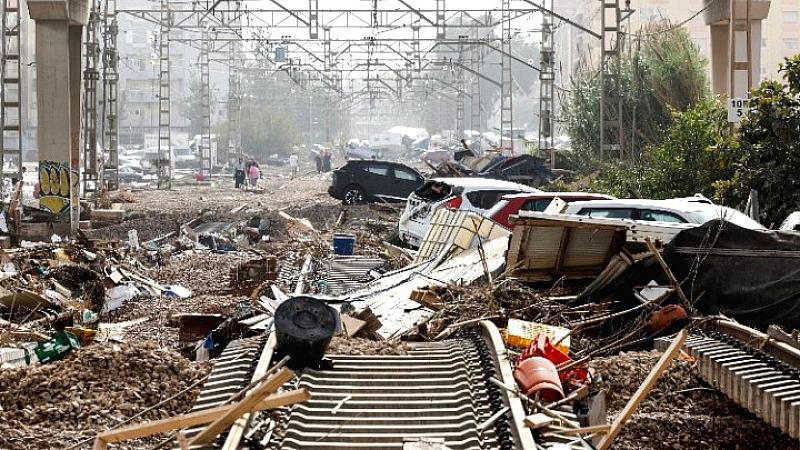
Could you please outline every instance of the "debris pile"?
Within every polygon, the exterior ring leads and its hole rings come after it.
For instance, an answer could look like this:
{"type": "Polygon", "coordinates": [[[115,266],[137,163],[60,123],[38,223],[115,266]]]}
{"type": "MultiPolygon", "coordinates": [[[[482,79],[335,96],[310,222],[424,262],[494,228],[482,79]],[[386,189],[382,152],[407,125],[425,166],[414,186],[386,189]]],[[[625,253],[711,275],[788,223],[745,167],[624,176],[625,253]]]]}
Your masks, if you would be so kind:
{"type": "MultiPolygon", "coordinates": [[[[797,444],[701,382],[695,361],[685,354],[665,363],[657,351],[619,352],[652,348],[653,337],[674,333],[697,316],[675,284],[659,253],[640,228],[635,233],[616,223],[549,221],[539,216],[520,219],[515,230],[493,240],[465,228],[467,246],[440,239],[430,257],[395,245],[397,209],[383,205],[343,207],[320,197],[325,182],[304,180],[290,186],[281,180],[273,186],[282,196],[262,195],[268,191],[218,191],[200,185],[191,199],[174,192],[147,191],[114,200],[127,211],[121,223],[96,222],[104,228],[82,230],[76,241],[56,239],[1,253],[0,330],[5,370],[0,371],[0,448],[86,448],[99,431],[182,415],[190,410],[210,365],[187,360],[218,357],[231,339],[254,336],[260,340],[275,327],[277,309],[285,300],[309,295],[330,307],[336,320],[336,335],[326,345],[330,355],[408,356],[415,347],[410,341],[429,342],[472,334],[487,320],[499,328],[509,383],[488,380],[526,406],[524,421],[534,437],[584,434],[595,443],[611,432],[614,449],[731,448],[795,448],[797,444]],[[81,331],[82,342],[59,361],[9,364],[9,356],[41,344],[66,329],[81,331]],[[542,366],[550,372],[545,384],[531,377],[542,366]],[[347,236],[346,251],[337,247],[336,237],[347,236]],[[650,284],[660,274],[662,284],[650,284]],[[679,308],[683,315],[666,314],[679,308]]],[[[159,441],[157,436],[118,443],[119,448],[149,448],[159,441]]],[[[241,411],[259,409],[245,400],[241,411]]]]}
{"type": "MultiPolygon", "coordinates": [[[[797,448],[797,442],[748,412],[702,381],[698,375],[696,363],[683,355],[680,359],[673,360],[615,442],[614,449],[629,450],[649,449],[659,450],[714,447],[744,449],[782,449],[797,448]]],[[[607,393],[608,412],[610,420],[623,409],[627,401],[640,386],[661,355],[659,351],[635,351],[593,360],[590,365],[602,376],[602,385],[607,393]]]]}
{"type": "Polygon", "coordinates": [[[210,364],[192,362],[151,342],[97,343],[71,352],[64,360],[46,364],[0,371],[0,399],[3,430],[0,434],[0,447],[9,449],[54,448],[66,448],[76,443],[73,438],[86,438],[98,429],[118,426],[136,416],[137,421],[161,419],[190,409],[210,368],[210,364]],[[40,445],[20,441],[18,436],[37,436],[41,437],[40,445]]]}

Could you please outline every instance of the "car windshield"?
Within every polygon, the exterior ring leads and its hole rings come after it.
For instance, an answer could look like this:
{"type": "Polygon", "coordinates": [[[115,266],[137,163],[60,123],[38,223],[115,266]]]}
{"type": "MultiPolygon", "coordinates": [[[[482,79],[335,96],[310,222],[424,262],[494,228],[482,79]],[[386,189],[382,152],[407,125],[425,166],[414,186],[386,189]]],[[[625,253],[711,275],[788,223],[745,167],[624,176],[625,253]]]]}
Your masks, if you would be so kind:
{"type": "Polygon", "coordinates": [[[440,200],[449,196],[453,193],[453,188],[446,183],[438,181],[428,181],[415,191],[414,194],[420,198],[432,202],[440,200]]]}
{"type": "Polygon", "coordinates": [[[692,211],[688,213],[693,217],[695,223],[701,224],[716,219],[723,219],[741,227],[751,229],[764,229],[764,226],[742,213],[733,209],[721,206],[704,210],[692,211]]]}

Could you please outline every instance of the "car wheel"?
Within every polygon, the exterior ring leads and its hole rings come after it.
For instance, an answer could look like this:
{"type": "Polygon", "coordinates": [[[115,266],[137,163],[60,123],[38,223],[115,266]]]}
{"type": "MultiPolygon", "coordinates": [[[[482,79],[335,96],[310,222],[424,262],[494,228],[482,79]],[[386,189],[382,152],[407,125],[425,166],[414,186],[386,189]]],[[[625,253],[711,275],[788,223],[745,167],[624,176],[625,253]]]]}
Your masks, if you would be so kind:
{"type": "Polygon", "coordinates": [[[352,185],[347,187],[346,186],[343,196],[343,203],[349,205],[360,204],[366,202],[364,191],[358,186],[352,185]]]}

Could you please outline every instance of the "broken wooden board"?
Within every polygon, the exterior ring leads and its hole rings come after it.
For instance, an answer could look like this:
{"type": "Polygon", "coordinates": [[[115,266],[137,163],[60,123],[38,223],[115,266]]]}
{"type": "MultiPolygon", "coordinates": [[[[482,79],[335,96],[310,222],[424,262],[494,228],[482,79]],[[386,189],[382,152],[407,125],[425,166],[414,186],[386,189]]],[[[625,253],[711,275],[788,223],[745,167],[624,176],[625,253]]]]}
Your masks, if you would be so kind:
{"type": "Polygon", "coordinates": [[[300,236],[300,234],[305,233],[317,234],[319,233],[313,226],[308,219],[303,218],[297,219],[282,211],[279,211],[280,217],[287,221],[287,230],[292,237],[296,238],[300,236]]]}
{"type": "Polygon", "coordinates": [[[620,413],[618,414],[605,437],[597,447],[597,450],[609,450],[613,441],[636,410],[641,402],[646,396],[655,384],[661,375],[667,368],[669,364],[679,352],[688,336],[688,330],[682,329],[675,337],[672,342],[643,382],[620,413]]]}
{"type": "Polygon", "coordinates": [[[212,423],[192,438],[189,445],[210,444],[221,432],[228,428],[243,415],[253,410],[265,397],[274,392],[294,376],[294,372],[284,367],[276,373],[263,382],[257,387],[248,393],[246,397],[228,410],[225,414],[218,415],[212,423]]]}
{"type": "Polygon", "coordinates": [[[556,419],[547,415],[543,413],[537,413],[525,417],[523,421],[524,425],[528,428],[533,429],[537,429],[549,426],[556,422],[556,419]]]}
{"type": "MultiPolygon", "coordinates": [[[[153,421],[99,433],[96,437],[93,450],[105,450],[109,444],[143,437],[189,427],[210,423],[219,417],[227,414],[242,403],[240,403],[218,407],[177,416],[165,419],[153,421]]],[[[303,388],[272,395],[262,400],[252,407],[249,412],[269,409],[304,401],[310,399],[310,394],[306,389],[303,388]]]]}
{"type": "Polygon", "coordinates": [[[424,307],[428,308],[434,311],[437,311],[443,308],[443,303],[438,295],[429,287],[411,291],[410,299],[418,303],[424,307]]]}

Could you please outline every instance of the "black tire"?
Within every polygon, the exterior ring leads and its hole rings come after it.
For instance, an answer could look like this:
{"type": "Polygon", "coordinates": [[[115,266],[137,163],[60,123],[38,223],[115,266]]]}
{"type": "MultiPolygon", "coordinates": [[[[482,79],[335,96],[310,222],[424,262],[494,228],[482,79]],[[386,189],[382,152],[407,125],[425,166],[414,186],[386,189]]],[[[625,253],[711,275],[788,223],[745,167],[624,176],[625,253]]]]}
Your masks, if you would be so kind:
{"type": "Polygon", "coordinates": [[[366,202],[366,197],[363,189],[356,185],[350,185],[345,188],[342,197],[342,203],[348,205],[362,204],[366,202]]]}

